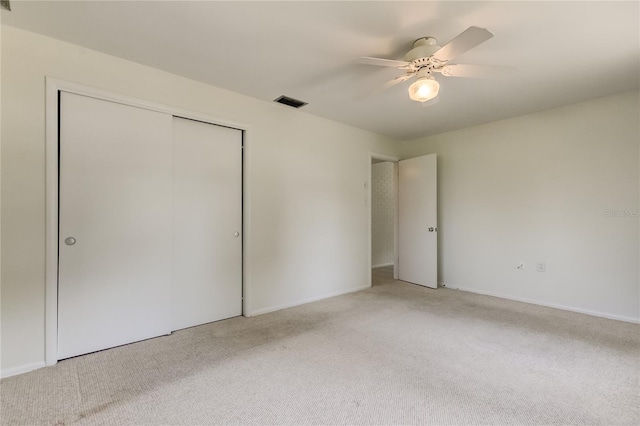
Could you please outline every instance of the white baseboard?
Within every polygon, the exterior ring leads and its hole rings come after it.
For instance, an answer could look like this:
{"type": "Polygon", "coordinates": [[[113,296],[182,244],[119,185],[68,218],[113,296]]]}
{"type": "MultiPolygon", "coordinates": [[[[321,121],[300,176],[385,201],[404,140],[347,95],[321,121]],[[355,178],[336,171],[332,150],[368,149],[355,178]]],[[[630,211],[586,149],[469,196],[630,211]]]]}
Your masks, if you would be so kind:
{"type": "Polygon", "coordinates": [[[392,266],[395,264],[392,262],[390,263],[385,263],[374,265],[373,264],[372,269],[384,267],[392,266]]]}
{"type": "Polygon", "coordinates": [[[4,378],[13,376],[29,372],[38,369],[45,367],[46,365],[44,361],[33,363],[11,368],[5,369],[0,372],[0,378],[4,378]]]}
{"type": "Polygon", "coordinates": [[[490,296],[527,303],[569,311],[599,317],[633,323],[640,324],[640,318],[627,317],[595,311],[578,308],[562,305],[544,302],[530,299],[511,296],[498,293],[489,292],[472,288],[459,286],[450,284],[446,284],[446,288],[451,289],[455,289],[468,292],[490,296]]]}
{"type": "Polygon", "coordinates": [[[249,316],[247,317],[255,316],[284,309],[318,301],[333,297],[342,295],[363,290],[372,287],[369,285],[359,287],[327,294],[320,296],[290,303],[275,306],[256,310],[252,311],[245,316],[249,316]]]}

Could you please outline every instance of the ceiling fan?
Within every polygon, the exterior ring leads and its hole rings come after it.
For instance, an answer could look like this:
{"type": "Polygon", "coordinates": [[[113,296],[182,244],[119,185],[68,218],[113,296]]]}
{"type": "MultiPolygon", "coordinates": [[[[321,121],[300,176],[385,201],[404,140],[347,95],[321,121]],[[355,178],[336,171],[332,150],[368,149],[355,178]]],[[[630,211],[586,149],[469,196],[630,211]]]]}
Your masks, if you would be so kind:
{"type": "Polygon", "coordinates": [[[439,92],[439,84],[434,76],[435,72],[448,77],[472,77],[479,78],[504,76],[513,72],[516,68],[505,66],[458,64],[450,64],[449,62],[461,54],[491,38],[493,34],[487,29],[471,26],[448,43],[441,47],[433,37],[423,37],[418,39],[413,43],[413,47],[405,56],[403,61],[369,57],[362,57],[357,61],[362,64],[397,68],[406,71],[405,75],[400,76],[384,84],[382,90],[415,77],[418,79],[409,88],[409,97],[413,100],[420,102],[426,102],[436,97],[439,92]]]}

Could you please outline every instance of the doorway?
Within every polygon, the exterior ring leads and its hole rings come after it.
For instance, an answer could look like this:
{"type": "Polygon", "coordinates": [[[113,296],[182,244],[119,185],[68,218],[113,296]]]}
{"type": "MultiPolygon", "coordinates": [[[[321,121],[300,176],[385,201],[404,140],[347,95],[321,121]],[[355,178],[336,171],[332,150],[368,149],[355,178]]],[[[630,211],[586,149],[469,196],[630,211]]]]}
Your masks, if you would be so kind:
{"type": "MultiPolygon", "coordinates": [[[[403,160],[383,155],[371,153],[370,158],[369,216],[370,220],[369,238],[370,248],[369,266],[376,275],[376,283],[389,282],[392,269],[394,279],[432,288],[438,288],[437,269],[437,231],[437,154],[430,154],[403,160]]],[[[374,282],[372,276],[370,283],[374,282]]]]}
{"type": "Polygon", "coordinates": [[[397,249],[397,213],[398,201],[397,192],[398,160],[387,156],[372,154],[370,168],[370,248],[371,284],[375,285],[397,279],[398,272],[397,267],[398,258],[397,249]]]}

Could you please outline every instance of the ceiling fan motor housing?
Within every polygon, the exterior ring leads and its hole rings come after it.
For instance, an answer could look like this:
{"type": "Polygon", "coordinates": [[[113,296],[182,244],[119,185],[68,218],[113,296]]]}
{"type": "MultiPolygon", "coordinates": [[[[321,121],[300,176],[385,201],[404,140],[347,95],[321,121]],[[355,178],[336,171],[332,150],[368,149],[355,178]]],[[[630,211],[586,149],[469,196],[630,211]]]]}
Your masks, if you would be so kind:
{"type": "Polygon", "coordinates": [[[425,67],[427,63],[426,59],[430,57],[441,48],[437,43],[436,39],[432,37],[423,37],[416,40],[413,45],[413,48],[405,55],[404,60],[407,62],[413,62],[418,60],[425,59],[425,67]]]}

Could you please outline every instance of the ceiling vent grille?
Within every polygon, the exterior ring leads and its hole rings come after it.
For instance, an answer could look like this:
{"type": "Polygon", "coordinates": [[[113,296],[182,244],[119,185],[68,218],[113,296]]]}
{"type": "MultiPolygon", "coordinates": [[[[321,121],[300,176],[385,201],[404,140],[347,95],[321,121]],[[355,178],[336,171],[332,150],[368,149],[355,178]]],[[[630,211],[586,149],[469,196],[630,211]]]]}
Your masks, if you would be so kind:
{"type": "Polygon", "coordinates": [[[300,108],[308,104],[309,103],[305,102],[286,96],[283,95],[274,100],[274,102],[280,103],[294,108],[300,108]]]}

